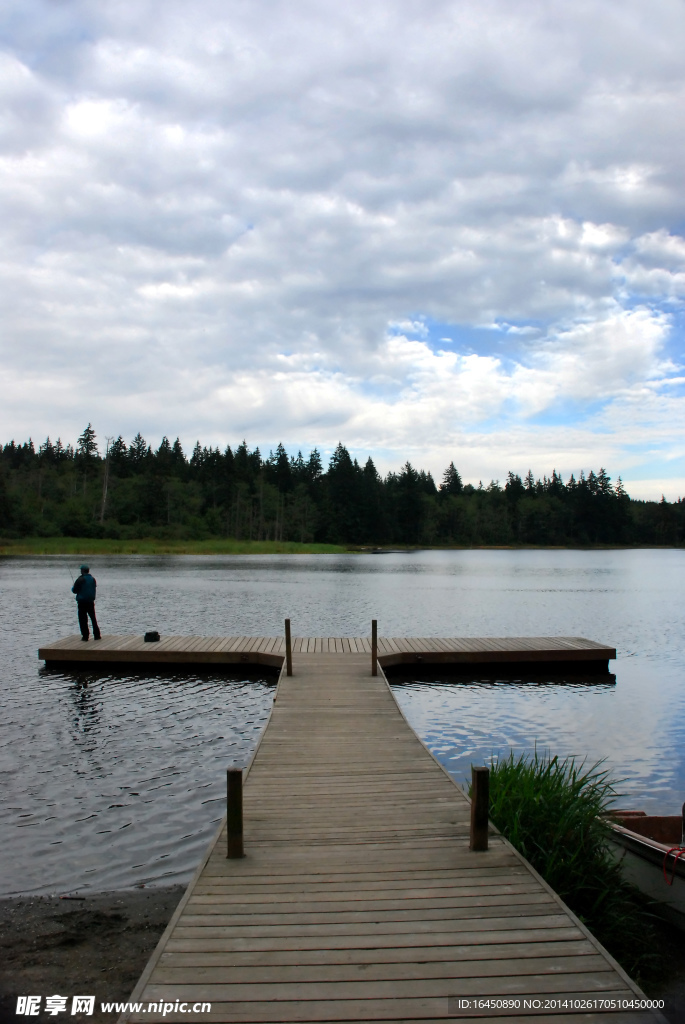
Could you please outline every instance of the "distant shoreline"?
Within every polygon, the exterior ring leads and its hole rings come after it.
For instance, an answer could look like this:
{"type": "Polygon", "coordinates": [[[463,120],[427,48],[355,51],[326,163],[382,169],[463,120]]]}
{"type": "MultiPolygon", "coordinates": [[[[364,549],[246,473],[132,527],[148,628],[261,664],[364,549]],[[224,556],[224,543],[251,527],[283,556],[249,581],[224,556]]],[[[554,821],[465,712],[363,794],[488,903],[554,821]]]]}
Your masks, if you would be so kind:
{"type": "Polygon", "coordinates": [[[350,549],[341,545],[270,541],[247,541],[230,539],[190,540],[165,540],[157,538],[145,538],[124,540],[101,538],[50,537],[42,538],[0,539],[0,555],[82,555],[161,554],[177,555],[186,554],[331,554],[344,553],[350,549]]]}
{"type": "Polygon", "coordinates": [[[204,540],[165,540],[157,538],[134,539],[49,537],[45,538],[0,538],[0,556],[47,555],[87,555],[91,556],[124,555],[241,555],[378,553],[407,552],[422,550],[485,550],[489,551],[506,550],[680,550],[682,545],[649,545],[645,544],[623,545],[598,544],[592,545],[418,545],[375,546],[371,545],[341,545],[271,541],[253,541],[215,538],[204,540]]]}

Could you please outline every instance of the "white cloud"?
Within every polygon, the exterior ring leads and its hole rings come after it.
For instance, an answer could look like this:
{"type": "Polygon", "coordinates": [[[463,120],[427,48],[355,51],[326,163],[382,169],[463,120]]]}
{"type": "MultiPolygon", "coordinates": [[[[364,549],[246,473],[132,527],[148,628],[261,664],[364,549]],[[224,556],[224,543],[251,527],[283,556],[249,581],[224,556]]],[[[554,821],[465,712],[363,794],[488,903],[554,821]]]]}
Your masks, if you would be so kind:
{"type": "MultiPolygon", "coordinates": [[[[641,450],[677,460],[678,444],[663,432],[660,383],[677,374],[682,350],[677,317],[685,290],[683,151],[677,131],[685,90],[685,24],[676,0],[655,0],[648,11],[636,0],[570,5],[436,0],[429,19],[416,0],[331,6],[201,1],[191,9],[177,0],[57,5],[43,0],[11,0],[0,57],[3,142],[0,152],[0,286],[4,290],[0,437],[76,432],[103,415],[102,432],[184,433],[226,443],[249,434],[252,443],[334,444],[338,439],[376,451],[409,451],[420,465],[458,448],[480,454],[500,478],[519,456],[518,439],[540,460],[566,436],[569,458],[597,448],[621,465],[633,459],[633,409],[642,409],[641,450]],[[549,425],[562,407],[565,423],[557,436],[549,425]],[[431,348],[432,323],[448,352],[431,348]]],[[[669,400],[671,422],[680,422],[681,385],[673,385],[669,400]]]]}
{"type": "Polygon", "coordinates": [[[632,479],[623,481],[631,498],[643,500],[658,500],[661,495],[668,501],[673,502],[685,497],[685,477],[676,477],[645,479],[632,479]]]}

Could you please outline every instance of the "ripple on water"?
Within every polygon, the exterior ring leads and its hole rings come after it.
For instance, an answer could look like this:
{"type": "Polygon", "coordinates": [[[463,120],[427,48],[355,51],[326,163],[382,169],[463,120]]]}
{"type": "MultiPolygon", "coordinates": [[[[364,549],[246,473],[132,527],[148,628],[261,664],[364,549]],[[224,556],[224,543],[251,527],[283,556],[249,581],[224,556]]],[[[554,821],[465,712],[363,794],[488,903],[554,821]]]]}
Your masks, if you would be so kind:
{"type": "Polygon", "coordinates": [[[14,740],[0,745],[0,765],[6,797],[0,819],[7,840],[0,868],[0,892],[63,892],[86,887],[96,890],[185,881],[200,859],[224,812],[226,766],[247,763],[270,711],[274,682],[258,674],[238,678],[222,675],[120,676],[42,671],[39,688],[27,687],[23,703],[15,694],[7,710],[14,740]]]}
{"type": "MultiPolygon", "coordinates": [[[[413,726],[462,783],[472,762],[481,763],[493,753],[541,748],[607,762],[633,806],[676,814],[685,796],[685,550],[629,551],[412,551],[382,555],[290,556],[104,556],[97,558],[98,614],[105,632],[225,635],[274,635],[282,633],[284,616],[294,614],[293,629],[301,636],[367,635],[373,617],[385,636],[586,636],[617,647],[616,686],[421,683],[396,690],[413,726]]],[[[70,588],[79,558],[52,557],[0,558],[0,780],[5,798],[0,814],[0,891],[58,892],[88,886],[96,889],[188,879],[201,856],[221,814],[226,765],[247,759],[272,701],[267,679],[184,676],[165,678],[53,675],[40,672],[35,648],[75,631],[75,610],[70,588]]]]}
{"type": "Polygon", "coordinates": [[[573,756],[589,765],[604,760],[616,784],[621,804],[656,813],[678,813],[685,793],[685,696],[680,675],[663,669],[653,681],[650,693],[645,695],[644,670],[623,669],[618,684],[611,675],[602,682],[578,679],[521,680],[507,679],[472,680],[445,675],[391,682],[393,691],[407,718],[419,736],[461,786],[469,784],[472,765],[488,764],[494,758],[538,752],[566,757],[573,756]]]}

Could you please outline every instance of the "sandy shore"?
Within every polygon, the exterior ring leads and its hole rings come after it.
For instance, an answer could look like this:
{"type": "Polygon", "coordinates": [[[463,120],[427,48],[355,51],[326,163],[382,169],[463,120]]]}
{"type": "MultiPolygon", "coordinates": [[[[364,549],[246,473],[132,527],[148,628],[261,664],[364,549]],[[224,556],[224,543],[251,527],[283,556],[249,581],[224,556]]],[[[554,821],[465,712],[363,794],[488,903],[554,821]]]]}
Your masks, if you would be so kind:
{"type": "Polygon", "coordinates": [[[117,1013],[100,1013],[100,1001],[127,1000],[184,891],[182,885],[166,888],[148,888],[94,894],[78,900],[55,897],[24,897],[0,899],[0,1022],[37,1021],[116,1021],[117,1013]],[[45,1003],[45,997],[54,994],[69,997],[66,1012],[53,1016],[42,1013],[37,1017],[16,1017],[17,997],[21,995],[42,995],[41,1008],[45,1003]],[[73,995],[93,995],[97,998],[93,1016],[71,1015],[73,995]]]}

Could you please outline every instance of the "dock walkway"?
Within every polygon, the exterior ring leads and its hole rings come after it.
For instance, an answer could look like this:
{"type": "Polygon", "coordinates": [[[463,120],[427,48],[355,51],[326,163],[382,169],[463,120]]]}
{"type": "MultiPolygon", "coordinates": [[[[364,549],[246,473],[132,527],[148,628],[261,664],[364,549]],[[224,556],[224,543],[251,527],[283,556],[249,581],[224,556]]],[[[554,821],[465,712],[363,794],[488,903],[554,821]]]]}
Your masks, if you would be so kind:
{"type": "Polygon", "coordinates": [[[299,652],[292,677],[281,674],[274,707],[244,785],[245,859],[227,861],[225,829],[216,839],[180,904],[131,998],[146,1007],[125,1020],[148,1022],[159,1020],[272,1022],[313,1021],[438,1021],[447,1017],[512,1019],[510,1014],[459,1008],[458,1000],[477,996],[521,1000],[513,1018],[525,1021],[534,1011],[522,1009],[524,998],[541,999],[536,1022],[563,1015],[583,1022],[636,1021],[641,1015],[599,1012],[599,1000],[631,999],[642,994],[556,896],[501,836],[492,834],[488,852],[468,851],[470,804],[409,728],[382,674],[372,678],[366,653],[327,654],[299,652]],[[211,1003],[211,1013],[168,1012],[177,1003],[211,1003]],[[577,1000],[575,1014],[549,1008],[546,1000],[577,1000]]]}
{"type": "MultiPolygon", "coordinates": [[[[100,640],[83,643],[78,633],[40,648],[39,657],[51,665],[102,666],[108,665],[149,666],[196,666],[215,667],[245,663],[281,668],[285,655],[284,636],[260,637],[236,636],[163,636],[160,642],[146,643],[141,635],[103,635],[100,640]]],[[[615,648],[580,637],[422,637],[416,638],[378,637],[378,654],[381,665],[385,667],[422,662],[429,664],[523,666],[533,669],[542,667],[607,672],[609,660],[616,657],[615,648]]],[[[295,637],[292,642],[293,654],[371,655],[370,637],[295,637]]]]}

